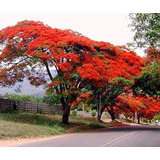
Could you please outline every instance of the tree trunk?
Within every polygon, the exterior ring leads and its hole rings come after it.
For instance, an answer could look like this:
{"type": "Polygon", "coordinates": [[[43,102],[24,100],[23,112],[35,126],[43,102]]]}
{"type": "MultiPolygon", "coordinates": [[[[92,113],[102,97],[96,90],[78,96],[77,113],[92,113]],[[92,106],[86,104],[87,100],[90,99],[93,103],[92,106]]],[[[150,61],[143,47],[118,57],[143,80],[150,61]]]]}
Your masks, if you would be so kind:
{"type": "Polygon", "coordinates": [[[100,121],[101,117],[101,97],[99,93],[98,95],[98,100],[97,113],[97,119],[100,123],[101,119],[100,121]]]}
{"type": "Polygon", "coordinates": [[[70,106],[67,105],[63,111],[62,122],[64,124],[68,124],[69,120],[70,110],[70,106]]]}
{"type": "Polygon", "coordinates": [[[140,117],[138,115],[137,120],[138,118],[138,124],[140,124],[140,117]]]}
{"type": "Polygon", "coordinates": [[[150,125],[151,124],[151,120],[149,120],[150,125]]]}
{"type": "Polygon", "coordinates": [[[70,111],[70,107],[63,97],[59,100],[61,100],[61,105],[62,103],[63,110],[62,123],[64,124],[68,124],[69,120],[70,111]]]}
{"type": "Polygon", "coordinates": [[[115,120],[115,115],[112,111],[111,116],[112,121],[115,120]]]}
{"type": "Polygon", "coordinates": [[[111,106],[111,110],[108,110],[109,115],[110,114],[112,121],[115,120],[115,115],[113,111],[113,108],[111,106]]]}
{"type": "Polygon", "coordinates": [[[133,115],[132,117],[132,121],[134,124],[135,120],[135,117],[133,115]]]}
{"type": "Polygon", "coordinates": [[[104,105],[100,107],[98,111],[97,119],[99,122],[103,122],[101,120],[102,113],[104,112],[105,106],[104,105]]]}
{"type": "Polygon", "coordinates": [[[132,121],[134,124],[135,120],[135,113],[133,113],[132,117],[132,121]]]}

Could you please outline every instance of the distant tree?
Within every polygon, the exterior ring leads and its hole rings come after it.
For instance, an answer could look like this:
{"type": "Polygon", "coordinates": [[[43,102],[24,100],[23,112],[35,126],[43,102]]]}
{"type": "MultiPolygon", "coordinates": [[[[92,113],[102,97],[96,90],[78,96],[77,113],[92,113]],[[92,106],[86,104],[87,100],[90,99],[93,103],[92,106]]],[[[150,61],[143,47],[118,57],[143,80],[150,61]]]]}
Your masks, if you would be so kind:
{"type": "Polygon", "coordinates": [[[13,100],[29,101],[32,102],[42,102],[42,98],[38,98],[30,95],[24,95],[10,94],[6,94],[1,97],[4,98],[5,98],[13,100]]]}
{"type": "Polygon", "coordinates": [[[160,99],[159,97],[155,99],[147,95],[148,96],[140,96],[138,97],[139,101],[145,105],[145,108],[141,109],[138,113],[138,116],[141,117],[145,118],[149,120],[153,119],[153,118],[155,115],[160,113],[160,99]]]}
{"type": "Polygon", "coordinates": [[[62,97],[57,94],[56,93],[54,90],[53,92],[51,92],[45,95],[41,98],[43,102],[49,104],[51,106],[53,106],[55,104],[60,104],[60,102],[61,104],[60,99],[62,97]]]}
{"type": "Polygon", "coordinates": [[[141,95],[135,96],[131,93],[132,94],[123,94],[117,97],[115,101],[115,109],[116,113],[121,113],[125,114],[125,116],[133,117],[135,116],[135,112],[137,112],[138,123],[140,122],[140,118],[144,118],[150,120],[157,114],[160,113],[160,98],[155,99],[148,95],[141,95]]]}
{"type": "Polygon", "coordinates": [[[133,14],[129,14],[129,18],[130,18],[132,22],[131,23],[129,26],[131,27],[133,32],[134,32],[133,42],[128,45],[130,45],[137,48],[138,47],[142,48],[142,47],[146,48],[149,47],[153,47],[153,46],[157,48],[157,47],[160,48],[160,13],[131,13],[133,14]]]}

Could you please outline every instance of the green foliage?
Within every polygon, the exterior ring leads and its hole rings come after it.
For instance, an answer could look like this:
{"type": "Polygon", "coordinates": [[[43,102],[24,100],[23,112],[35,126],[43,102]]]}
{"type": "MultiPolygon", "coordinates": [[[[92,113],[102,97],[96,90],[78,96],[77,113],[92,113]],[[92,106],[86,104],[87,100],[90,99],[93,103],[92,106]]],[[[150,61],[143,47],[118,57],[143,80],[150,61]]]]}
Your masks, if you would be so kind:
{"type": "Polygon", "coordinates": [[[92,53],[96,56],[98,56],[104,58],[105,56],[99,52],[94,52],[96,53],[92,53]]]}
{"type": "Polygon", "coordinates": [[[160,47],[160,34],[159,36],[160,30],[160,13],[133,13],[129,15],[129,17],[131,20],[132,21],[130,25],[129,26],[133,29],[131,30],[135,33],[134,37],[134,41],[128,45],[138,48],[136,47],[146,47],[151,46],[160,47]]]}
{"type": "Polygon", "coordinates": [[[157,69],[154,69],[150,71],[150,72],[146,70],[144,70],[142,74],[136,78],[135,83],[135,87],[138,92],[142,92],[143,94],[147,94],[153,97],[160,95],[160,71],[159,73],[157,69]]]}
{"type": "Polygon", "coordinates": [[[108,97],[106,97],[108,98],[104,97],[101,99],[102,103],[108,106],[109,105],[112,103],[114,103],[114,101],[113,100],[117,97],[123,93],[128,91],[131,86],[132,86],[133,82],[132,80],[128,80],[123,77],[119,77],[112,79],[110,86],[110,89],[108,93],[108,97]]]}
{"type": "Polygon", "coordinates": [[[160,69],[160,62],[158,61],[153,63],[152,63],[145,68],[147,68],[151,70],[154,69],[155,70],[156,68],[156,70],[160,69]]]}
{"type": "Polygon", "coordinates": [[[70,77],[73,78],[78,79],[76,78],[80,78],[80,76],[76,73],[72,73],[70,77]]]}
{"type": "Polygon", "coordinates": [[[51,92],[51,93],[46,94],[42,99],[43,102],[49,104],[51,106],[55,104],[59,104],[60,102],[61,95],[57,95],[55,92],[51,92]]]}
{"type": "Polygon", "coordinates": [[[38,98],[30,95],[23,95],[9,94],[4,94],[6,95],[2,96],[2,98],[5,98],[13,100],[29,101],[32,102],[42,102],[42,98],[38,98]]]}
{"type": "Polygon", "coordinates": [[[80,105],[77,106],[77,111],[83,111],[83,105],[82,104],[80,105]]]}
{"type": "Polygon", "coordinates": [[[115,78],[112,80],[114,84],[121,84],[121,86],[124,86],[122,87],[127,86],[134,84],[133,83],[133,81],[125,79],[124,77],[119,77],[115,78]]]}
{"type": "Polygon", "coordinates": [[[148,123],[148,120],[146,118],[142,118],[141,121],[145,123],[148,123]]]}
{"type": "Polygon", "coordinates": [[[76,116],[77,115],[77,111],[75,110],[73,110],[72,113],[73,116],[76,116]]]}
{"type": "Polygon", "coordinates": [[[155,120],[159,119],[157,120],[160,120],[160,114],[156,114],[153,119],[155,120]]]}
{"type": "Polygon", "coordinates": [[[97,108],[97,104],[92,101],[91,100],[90,106],[91,110],[96,110],[97,108]],[[92,104],[92,102],[93,102],[93,103],[92,104]]]}
{"type": "MultiPolygon", "coordinates": [[[[47,94],[41,98],[39,98],[29,95],[22,95],[10,94],[6,94],[3,96],[1,97],[4,98],[5,98],[13,100],[29,101],[32,102],[40,102],[49,104],[51,106],[55,104],[59,104],[60,102],[61,95],[58,95],[54,93],[56,92],[52,92],[48,94],[47,94]]],[[[38,109],[38,113],[42,112],[40,110],[42,109],[38,109]]]]}
{"type": "Polygon", "coordinates": [[[90,108],[88,107],[83,109],[85,110],[84,111],[88,113],[89,111],[90,113],[90,108]]]}
{"type": "Polygon", "coordinates": [[[42,114],[42,107],[38,106],[37,111],[37,113],[42,114]]]}
{"type": "Polygon", "coordinates": [[[91,112],[91,116],[94,118],[96,115],[96,110],[92,110],[91,112]]]}

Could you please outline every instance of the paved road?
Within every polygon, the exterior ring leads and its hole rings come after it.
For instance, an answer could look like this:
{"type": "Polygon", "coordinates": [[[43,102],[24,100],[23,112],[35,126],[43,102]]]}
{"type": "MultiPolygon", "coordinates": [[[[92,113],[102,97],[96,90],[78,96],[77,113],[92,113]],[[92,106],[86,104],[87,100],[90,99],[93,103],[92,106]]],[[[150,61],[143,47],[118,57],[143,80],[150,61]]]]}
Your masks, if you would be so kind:
{"type": "Polygon", "coordinates": [[[51,138],[44,140],[32,142],[17,146],[18,147],[160,147],[160,126],[128,126],[130,127],[115,128],[111,128],[98,131],[84,133],[68,134],[51,138]]]}

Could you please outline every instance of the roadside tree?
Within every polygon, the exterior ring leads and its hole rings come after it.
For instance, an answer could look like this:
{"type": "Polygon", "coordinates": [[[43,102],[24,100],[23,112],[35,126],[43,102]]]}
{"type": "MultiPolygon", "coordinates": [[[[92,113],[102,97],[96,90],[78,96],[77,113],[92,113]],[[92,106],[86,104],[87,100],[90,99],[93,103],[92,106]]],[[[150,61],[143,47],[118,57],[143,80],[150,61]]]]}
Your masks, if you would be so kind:
{"type": "Polygon", "coordinates": [[[128,15],[131,21],[131,24],[129,25],[134,33],[133,41],[130,45],[137,48],[138,47],[145,47],[143,48],[153,47],[160,48],[160,13],[133,13],[128,15]]]}
{"type": "Polygon", "coordinates": [[[98,118],[99,122],[105,107],[111,116],[112,120],[116,119],[115,118],[115,114],[113,106],[114,106],[114,99],[123,93],[129,91],[134,83],[134,79],[141,73],[143,65],[143,61],[141,57],[137,56],[136,54],[125,47],[124,46],[122,47],[118,46],[118,47],[112,45],[108,46],[108,49],[104,50],[103,47],[106,48],[105,45],[109,45],[110,44],[101,43],[101,47],[98,48],[99,52],[96,56],[97,60],[92,62],[92,58],[89,58],[90,60],[80,67],[79,67],[77,71],[80,76],[87,81],[88,85],[86,87],[86,93],[88,90],[90,94],[85,94],[86,98],[85,100],[84,95],[83,93],[73,104],[72,107],[73,107],[80,103],[85,101],[86,99],[86,103],[90,103],[89,102],[97,104],[98,118]],[[94,73],[97,73],[94,75],[92,75],[93,71],[93,67],[94,69],[94,73]],[[102,77],[98,79],[97,77],[102,77]],[[92,70],[90,69],[92,66],[92,70]],[[97,63],[94,62],[99,62],[97,63]]]}
{"type": "Polygon", "coordinates": [[[58,96],[63,107],[63,112],[62,123],[68,124],[68,119],[70,111],[70,106],[76,97],[79,93],[81,88],[84,88],[85,83],[76,72],[77,68],[78,67],[85,63],[88,57],[91,57],[93,53],[97,52],[94,45],[94,41],[93,41],[79,33],[67,30],[54,29],[40,22],[28,21],[22,21],[13,26],[5,28],[0,31],[0,43],[1,47],[0,62],[0,85],[5,87],[14,85],[16,82],[23,81],[24,77],[27,77],[31,84],[37,86],[45,84],[48,84],[49,92],[56,92],[58,96]],[[57,75],[54,77],[51,73],[51,69],[55,69],[57,75]],[[48,74],[49,80],[46,77],[48,74]],[[46,71],[46,73],[43,72],[46,71]]]}

